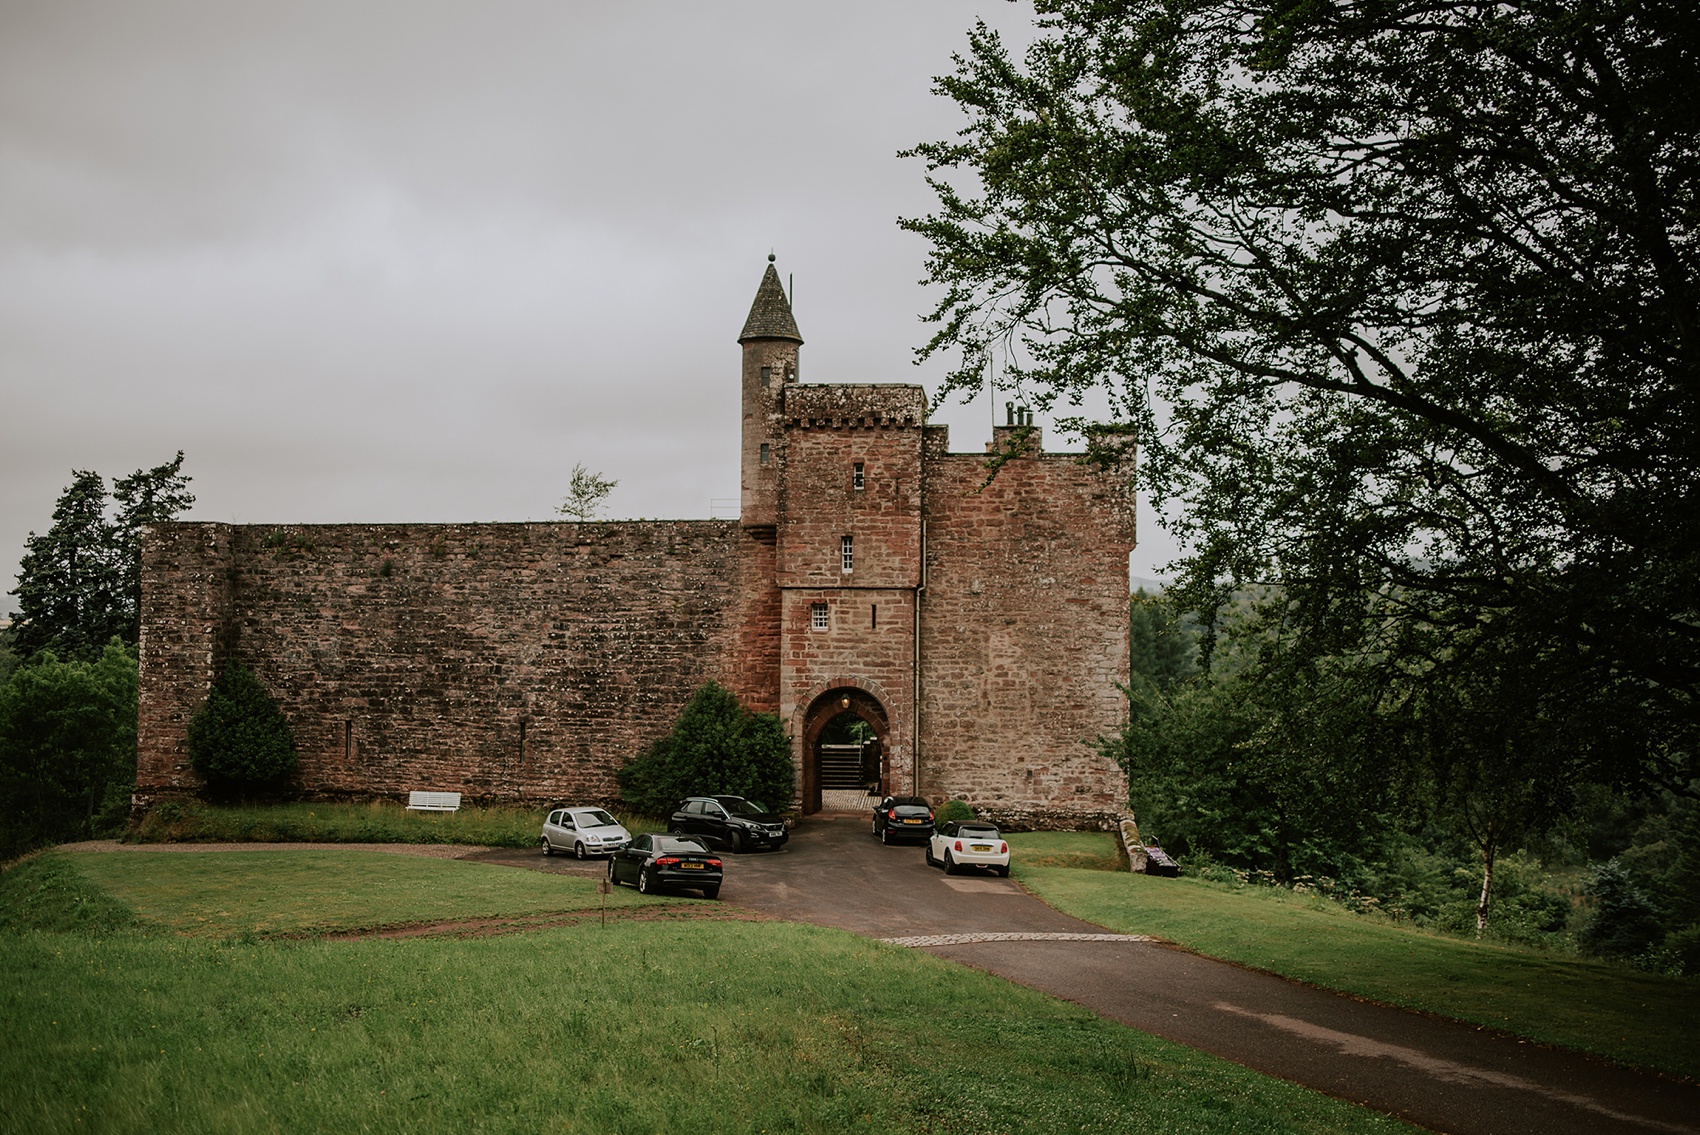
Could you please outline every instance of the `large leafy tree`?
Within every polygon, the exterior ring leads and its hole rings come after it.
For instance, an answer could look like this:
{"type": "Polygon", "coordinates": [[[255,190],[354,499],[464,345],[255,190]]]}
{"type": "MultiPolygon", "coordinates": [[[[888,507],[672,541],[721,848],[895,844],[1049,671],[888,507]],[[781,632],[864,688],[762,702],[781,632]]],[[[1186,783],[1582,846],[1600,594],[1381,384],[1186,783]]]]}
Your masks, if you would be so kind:
{"type": "Polygon", "coordinates": [[[41,651],[0,685],[0,855],[12,855],[44,842],[97,834],[126,815],[135,772],[137,684],[137,660],[114,640],[93,661],[61,660],[51,650],[41,651]]]}
{"type": "Polygon", "coordinates": [[[1143,476],[1186,546],[1182,601],[1206,615],[1238,584],[1265,582],[1273,645],[1260,665],[1268,679],[1365,701],[1398,752],[1447,752],[1444,708],[1462,705],[1497,728],[1470,759],[1435,765],[1440,794],[1491,796],[1505,816],[1532,816],[1556,806],[1529,778],[1581,778],[1694,792],[1700,670],[1700,429],[1696,71],[1700,34],[1688,8],[1671,0],[1548,0],[1483,3],[1384,0],[1041,0],[1037,38],[1018,58],[982,25],[939,88],[968,115],[957,138],[919,146],[940,201],[933,215],[903,222],[930,241],[929,278],[943,289],[926,353],[955,357],[949,390],[978,388],[989,351],[1007,355],[1004,379],[1047,408],[1102,389],[1140,442],[1143,476]],[[1515,749],[1522,782],[1471,778],[1515,749]]]}
{"type": "Polygon", "coordinates": [[[104,480],[98,473],[78,470],[55,506],[52,527],[44,534],[29,533],[14,593],[19,601],[19,617],[14,629],[14,648],[25,657],[49,646],[62,655],[93,659],[114,636],[134,647],[139,637],[141,536],[145,527],[173,519],[194,504],[180,450],[171,462],[115,480],[109,502],[104,480]]]}

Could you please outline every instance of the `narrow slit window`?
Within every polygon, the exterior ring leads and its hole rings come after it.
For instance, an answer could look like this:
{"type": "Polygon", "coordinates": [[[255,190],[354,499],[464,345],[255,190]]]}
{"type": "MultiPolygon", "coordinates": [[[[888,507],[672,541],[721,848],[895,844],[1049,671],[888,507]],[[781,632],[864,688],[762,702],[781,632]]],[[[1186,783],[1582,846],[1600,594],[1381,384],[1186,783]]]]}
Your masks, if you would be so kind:
{"type": "Polygon", "coordinates": [[[522,763],[526,757],[526,736],[527,722],[523,718],[519,720],[519,759],[522,763]]]}
{"type": "Polygon", "coordinates": [[[841,568],[842,572],[848,573],[853,571],[854,564],[853,537],[845,534],[841,539],[841,568]]]}
{"type": "Polygon", "coordinates": [[[353,747],[352,742],[352,720],[344,720],[343,739],[344,757],[345,761],[351,760],[353,747]]]}
{"type": "Polygon", "coordinates": [[[771,448],[770,443],[761,443],[759,449],[759,464],[766,465],[770,463],[771,455],[771,448]]]}
{"type": "Polygon", "coordinates": [[[828,623],[827,604],[823,602],[812,603],[810,609],[810,625],[813,630],[828,630],[828,623]]]}
{"type": "Polygon", "coordinates": [[[860,491],[865,488],[865,467],[863,462],[856,462],[853,466],[853,471],[852,486],[853,490],[860,491]]]}
{"type": "Polygon", "coordinates": [[[878,613],[877,604],[871,604],[871,629],[877,629],[878,621],[878,613]]]}

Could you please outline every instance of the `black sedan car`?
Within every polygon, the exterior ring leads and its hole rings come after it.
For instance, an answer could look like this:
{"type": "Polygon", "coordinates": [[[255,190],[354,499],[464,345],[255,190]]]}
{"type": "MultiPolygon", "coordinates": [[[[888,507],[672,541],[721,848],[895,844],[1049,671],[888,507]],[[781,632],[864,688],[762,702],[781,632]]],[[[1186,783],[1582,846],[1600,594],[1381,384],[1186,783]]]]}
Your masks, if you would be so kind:
{"type": "Polygon", "coordinates": [[[788,831],[782,817],[768,811],[760,804],[738,796],[719,795],[688,798],[680,803],[670,819],[670,830],[675,834],[700,837],[711,846],[725,846],[735,853],[749,849],[782,847],[788,841],[788,831]]]}
{"type": "Polygon", "coordinates": [[[872,832],[881,838],[882,843],[890,843],[895,840],[929,841],[934,831],[934,814],[926,798],[914,796],[888,796],[873,811],[872,832]]]}
{"type": "Polygon", "coordinates": [[[642,834],[610,857],[608,870],[609,878],[613,884],[631,883],[642,893],[653,893],[665,889],[698,889],[707,900],[717,898],[724,877],[722,860],[714,854],[698,839],[664,834],[642,834]]]}

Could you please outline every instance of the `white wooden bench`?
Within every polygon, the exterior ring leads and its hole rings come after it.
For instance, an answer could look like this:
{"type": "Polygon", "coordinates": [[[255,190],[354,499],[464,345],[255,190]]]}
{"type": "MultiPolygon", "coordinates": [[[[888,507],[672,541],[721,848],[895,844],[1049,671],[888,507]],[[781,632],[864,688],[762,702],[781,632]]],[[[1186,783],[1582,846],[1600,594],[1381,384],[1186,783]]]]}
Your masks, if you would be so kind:
{"type": "Polygon", "coordinates": [[[407,810],[455,812],[460,808],[461,794],[456,792],[410,791],[407,810]]]}

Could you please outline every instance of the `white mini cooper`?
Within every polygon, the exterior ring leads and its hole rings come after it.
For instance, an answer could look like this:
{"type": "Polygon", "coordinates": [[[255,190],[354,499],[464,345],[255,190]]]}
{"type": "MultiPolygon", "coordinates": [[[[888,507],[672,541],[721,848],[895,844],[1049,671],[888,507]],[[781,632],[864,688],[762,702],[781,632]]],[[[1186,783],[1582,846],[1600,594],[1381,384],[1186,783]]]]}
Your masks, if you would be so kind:
{"type": "Polygon", "coordinates": [[[945,824],[932,835],[926,850],[926,860],[929,865],[942,865],[947,874],[955,874],[960,869],[971,867],[992,869],[1000,876],[1008,876],[1010,857],[1008,845],[994,825],[980,821],[952,822],[945,824]]]}
{"type": "Polygon", "coordinates": [[[542,826],[541,845],[543,854],[548,857],[558,851],[569,852],[581,860],[590,856],[611,855],[631,842],[631,834],[607,811],[594,807],[559,808],[549,813],[542,826]]]}

